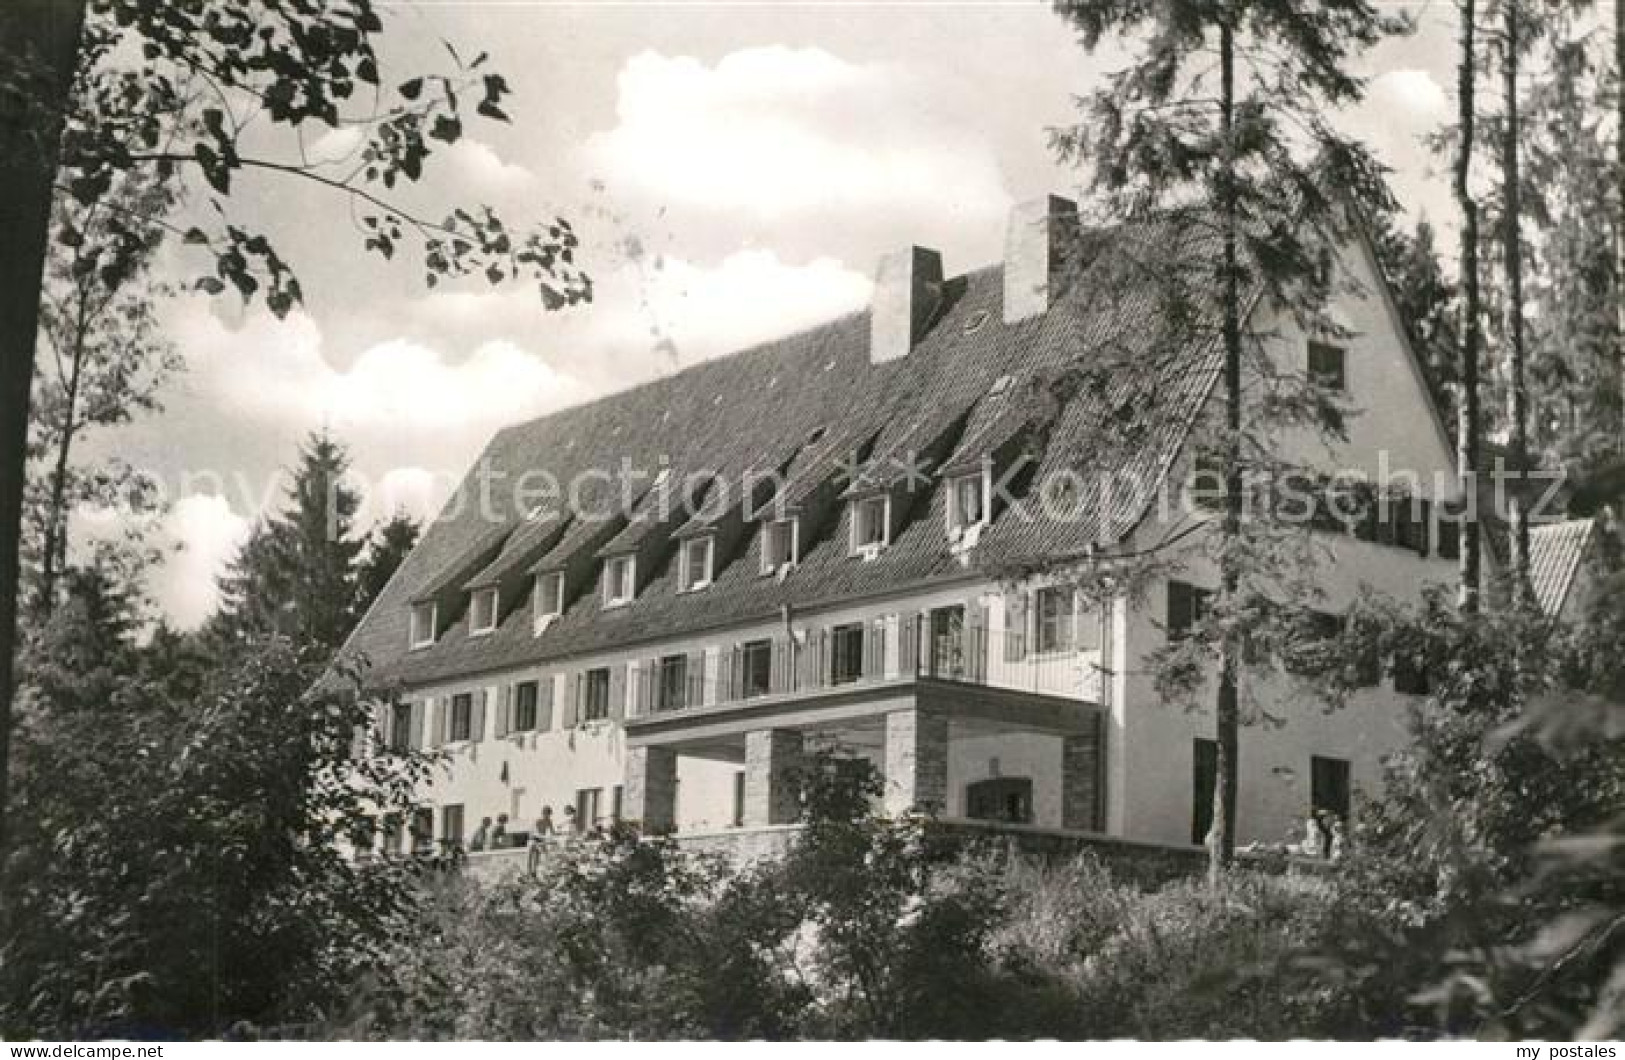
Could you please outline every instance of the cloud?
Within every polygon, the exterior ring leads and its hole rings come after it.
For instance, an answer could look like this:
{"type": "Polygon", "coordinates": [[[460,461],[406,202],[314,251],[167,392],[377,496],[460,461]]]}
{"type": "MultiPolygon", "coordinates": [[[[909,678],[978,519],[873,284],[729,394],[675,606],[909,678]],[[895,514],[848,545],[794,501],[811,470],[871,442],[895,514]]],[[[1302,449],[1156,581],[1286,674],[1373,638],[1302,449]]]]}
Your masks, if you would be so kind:
{"type": "Polygon", "coordinates": [[[997,161],[983,139],[935,109],[929,84],[898,67],[852,64],[822,49],[772,46],[735,50],[710,67],[691,57],[644,52],[629,59],[618,74],[617,126],[590,138],[584,148],[585,166],[616,192],[631,190],[660,203],[673,202],[728,214],[742,211],[770,221],[800,215],[845,213],[870,223],[889,210],[943,224],[943,215],[1001,216],[1009,200],[997,161]]]}
{"type": "Polygon", "coordinates": [[[1442,120],[1448,112],[1450,101],[1445,91],[1428,71],[1419,69],[1400,69],[1387,71],[1371,80],[1368,90],[1368,105],[1391,117],[1397,112],[1407,123],[1431,126],[1442,120]]]}

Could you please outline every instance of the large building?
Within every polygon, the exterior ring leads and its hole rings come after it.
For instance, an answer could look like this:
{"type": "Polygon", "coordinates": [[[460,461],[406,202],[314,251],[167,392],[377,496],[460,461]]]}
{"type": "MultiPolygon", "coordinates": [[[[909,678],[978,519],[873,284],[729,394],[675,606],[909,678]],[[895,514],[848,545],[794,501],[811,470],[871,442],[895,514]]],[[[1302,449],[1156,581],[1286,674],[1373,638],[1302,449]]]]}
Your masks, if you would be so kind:
{"type": "MultiPolygon", "coordinates": [[[[1198,549],[1178,575],[1097,605],[1044,572],[1069,557],[1122,555],[1201,536],[1212,511],[1178,502],[1195,429],[1215,401],[1220,352],[1212,341],[1170,345],[1148,297],[1124,282],[1128,229],[1079,238],[1075,208],[1053,196],[1015,209],[1002,264],[948,279],[935,252],[914,247],[883,260],[869,309],[499,433],[362,623],[346,650],[367,659],[384,739],[447,753],[413,828],[453,842],[500,814],[521,832],[547,808],[560,825],[569,806],[584,825],[618,817],[683,835],[747,834],[793,821],[795,764],[813,748],[838,748],[873,759],[885,778],[884,807],[1178,845],[1199,843],[1211,812],[1213,713],[1163,703],[1145,660],[1194,618],[1217,577],[1198,549]],[[1124,389],[1057,386],[1067,367],[1109,357],[1160,364],[1124,389]],[[1112,412],[1133,394],[1155,396],[1151,424],[1124,447],[1096,444],[1120,428],[1112,412]]],[[[1250,322],[1279,364],[1311,374],[1357,409],[1340,445],[1284,432],[1279,446],[1308,464],[1409,481],[1425,503],[1389,520],[1313,530],[1324,612],[1335,615],[1362,586],[1410,598],[1424,585],[1455,580],[1454,539],[1433,516],[1456,492],[1451,446],[1368,245],[1357,240],[1345,254],[1351,283],[1330,309],[1339,337],[1314,341],[1262,304],[1250,322]]],[[[1379,781],[1381,756],[1402,740],[1403,700],[1424,690],[1425,675],[1381,670],[1337,712],[1289,675],[1246,674],[1239,839],[1279,841],[1315,807],[1338,813],[1379,781]]]]}

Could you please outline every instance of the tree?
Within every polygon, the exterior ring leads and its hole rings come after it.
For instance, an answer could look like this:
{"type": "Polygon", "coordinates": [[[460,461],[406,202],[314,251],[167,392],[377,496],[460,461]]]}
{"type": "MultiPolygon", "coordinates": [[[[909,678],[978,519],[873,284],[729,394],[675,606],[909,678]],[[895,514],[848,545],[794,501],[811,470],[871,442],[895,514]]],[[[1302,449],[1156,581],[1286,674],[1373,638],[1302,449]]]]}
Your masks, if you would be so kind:
{"type": "Polygon", "coordinates": [[[260,1023],[308,1019],[402,930],[415,890],[412,867],[398,863],[359,864],[344,857],[344,844],[379,816],[404,812],[427,773],[427,758],[359,745],[354,734],[371,727],[373,707],[345,680],[309,693],[329,659],[274,638],[201,669],[188,645],[165,633],[140,646],[126,595],[100,571],[68,571],[63,603],[28,649],[31,681],[23,697],[14,847],[0,874],[0,1032],[8,1038],[84,1038],[102,1035],[219,1036],[241,1021],[260,1023]]]}
{"type": "Polygon", "coordinates": [[[341,445],[325,433],[312,434],[302,447],[282,511],[257,528],[221,581],[222,607],[210,624],[210,634],[227,644],[280,635],[301,646],[333,652],[341,645],[357,617],[358,565],[365,543],[353,525],[361,500],[354,488],[344,482],[349,458],[341,445]]]}
{"type": "Polygon", "coordinates": [[[39,467],[27,497],[28,529],[25,544],[35,576],[33,595],[36,616],[48,617],[55,603],[57,578],[66,565],[72,508],[82,503],[140,508],[152,484],[133,469],[118,462],[90,471],[75,462],[75,448],[91,431],[127,423],[138,413],[155,410],[159,387],[180,361],[159,333],[154,301],[160,294],[146,274],[163,229],[140,218],[165,213],[173,197],[167,188],[131,175],[87,207],[64,198],[54,208],[53,227],[64,250],[47,263],[39,336],[50,356],[42,360],[36,374],[30,458],[39,467]],[[130,249],[126,272],[113,276],[95,265],[107,243],[124,241],[138,227],[144,237],[130,249]]]}
{"type": "Polygon", "coordinates": [[[357,575],[357,596],[354,607],[354,621],[359,622],[415,545],[420,533],[419,523],[404,512],[398,512],[374,530],[368,541],[357,575]]]}
{"type": "MultiPolygon", "coordinates": [[[[1172,252],[1205,261],[1196,289],[1205,300],[1174,314],[1191,324],[1177,346],[1183,350],[1218,317],[1220,423],[1203,454],[1222,483],[1222,514],[1213,545],[1221,584],[1204,637],[1189,638],[1169,655],[1159,675],[1192,675],[1199,656],[1211,656],[1218,672],[1215,735],[1219,754],[1210,847],[1215,879],[1233,858],[1243,643],[1269,608],[1270,585],[1286,573],[1279,553],[1243,514],[1247,476],[1285,474],[1269,436],[1290,424],[1336,435],[1341,430],[1341,409],[1314,381],[1276,367],[1249,322],[1254,297],[1281,308],[1312,332],[1337,333],[1322,311],[1338,281],[1335,253],[1354,238],[1346,204],[1333,189],[1359,189],[1376,199],[1376,164],[1360,146],[1336,132],[1327,119],[1331,109],[1360,98],[1363,82],[1347,69],[1353,56],[1403,25],[1362,0],[1336,0],[1309,11],[1278,2],[1148,4],[1135,0],[1093,3],[1057,3],[1056,10],[1078,30],[1083,47],[1092,52],[1109,33],[1129,38],[1141,48],[1136,59],[1087,100],[1087,123],[1055,136],[1062,157],[1090,164],[1092,187],[1109,199],[1109,213],[1118,218],[1173,218],[1172,252]],[[1243,386],[1247,374],[1257,378],[1264,397],[1249,400],[1243,386]]],[[[1188,272],[1176,282],[1184,299],[1192,281],[1188,272]]]]}
{"type": "Polygon", "coordinates": [[[1479,208],[1470,184],[1477,118],[1475,96],[1478,59],[1476,40],[1477,0],[1458,0],[1459,46],[1457,65],[1458,123],[1452,189],[1461,220],[1459,269],[1462,288],[1460,374],[1461,393],[1457,407],[1457,474],[1465,494],[1460,526],[1460,606],[1469,611],[1477,608],[1481,583],[1481,552],[1477,488],[1480,463],[1480,414],[1479,353],[1481,345],[1481,300],[1479,266],[1479,208]]]}
{"type": "MultiPolygon", "coordinates": [[[[414,73],[386,91],[374,44],[384,27],[373,0],[347,0],[321,5],[281,0],[156,5],[142,0],[18,0],[0,12],[0,39],[10,75],[0,87],[0,186],[6,244],[0,255],[0,361],[9,373],[0,380],[0,768],[9,760],[21,516],[38,311],[52,197],[64,193],[83,206],[101,200],[124,174],[140,169],[161,182],[176,175],[199,178],[208,191],[203,221],[183,234],[213,265],[197,286],[212,293],[232,289],[282,315],[301,300],[297,275],[266,236],[233,220],[227,210],[235,178],[249,170],[335,194],[354,206],[362,246],[388,259],[405,244],[419,250],[427,283],[469,275],[494,282],[533,281],[545,308],[557,309],[590,298],[591,283],[574,265],[577,237],[562,218],[519,232],[486,206],[456,206],[439,218],[407,208],[395,194],[422,178],[435,151],[462,138],[466,118],[506,121],[507,83],[482,54],[466,61],[448,44],[449,71],[414,73]],[[360,165],[336,175],[308,162],[298,148],[300,133],[342,126],[363,131],[360,165]]],[[[123,274],[142,237],[133,230],[128,240],[108,245],[95,266],[113,278],[123,274]]],[[[7,774],[0,772],[0,855],[5,849],[7,774]]]]}

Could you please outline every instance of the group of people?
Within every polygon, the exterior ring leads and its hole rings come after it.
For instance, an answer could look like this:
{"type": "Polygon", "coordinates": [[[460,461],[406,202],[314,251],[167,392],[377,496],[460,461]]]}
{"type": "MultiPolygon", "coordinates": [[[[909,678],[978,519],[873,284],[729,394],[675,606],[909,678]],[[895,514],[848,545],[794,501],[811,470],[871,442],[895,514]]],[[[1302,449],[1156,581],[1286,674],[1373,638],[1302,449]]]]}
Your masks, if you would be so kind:
{"type": "Polygon", "coordinates": [[[1325,810],[1316,810],[1306,818],[1305,833],[1294,852],[1303,856],[1335,861],[1339,861],[1343,858],[1347,841],[1343,821],[1340,816],[1325,810]]]}
{"type": "Polygon", "coordinates": [[[544,806],[528,834],[509,832],[509,815],[500,813],[494,821],[489,817],[484,818],[468,841],[467,848],[470,852],[528,847],[529,853],[529,869],[534,872],[538,865],[543,851],[548,845],[567,839],[581,837],[591,838],[601,834],[603,828],[596,822],[584,827],[574,806],[565,806],[562,823],[555,823],[552,806],[544,806]]]}

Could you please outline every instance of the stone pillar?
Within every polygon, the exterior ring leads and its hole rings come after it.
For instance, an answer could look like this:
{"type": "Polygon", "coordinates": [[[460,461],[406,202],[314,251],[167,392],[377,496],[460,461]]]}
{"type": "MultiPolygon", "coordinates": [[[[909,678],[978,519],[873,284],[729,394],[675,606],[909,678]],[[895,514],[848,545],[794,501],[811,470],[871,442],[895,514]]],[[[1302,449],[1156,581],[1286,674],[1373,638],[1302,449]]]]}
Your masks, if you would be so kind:
{"type": "Polygon", "coordinates": [[[637,747],[628,750],[624,781],[623,814],[646,834],[663,834],[675,831],[675,818],[677,783],[677,755],[673,750],[657,747],[637,747]]]}
{"type": "Polygon", "coordinates": [[[947,807],[948,720],[946,716],[925,710],[911,709],[886,714],[885,743],[885,781],[884,808],[887,815],[897,817],[914,810],[943,813],[947,807]]]}
{"type": "Polygon", "coordinates": [[[1102,767],[1101,726],[1097,720],[1091,733],[1070,735],[1063,738],[1061,779],[1062,787],[1062,828],[1097,831],[1103,828],[1102,767]]]}
{"type": "Polygon", "coordinates": [[[744,808],[744,826],[749,827],[793,823],[800,817],[799,794],[795,772],[801,761],[803,746],[801,733],[791,730],[765,729],[746,732],[746,745],[744,808]]]}

